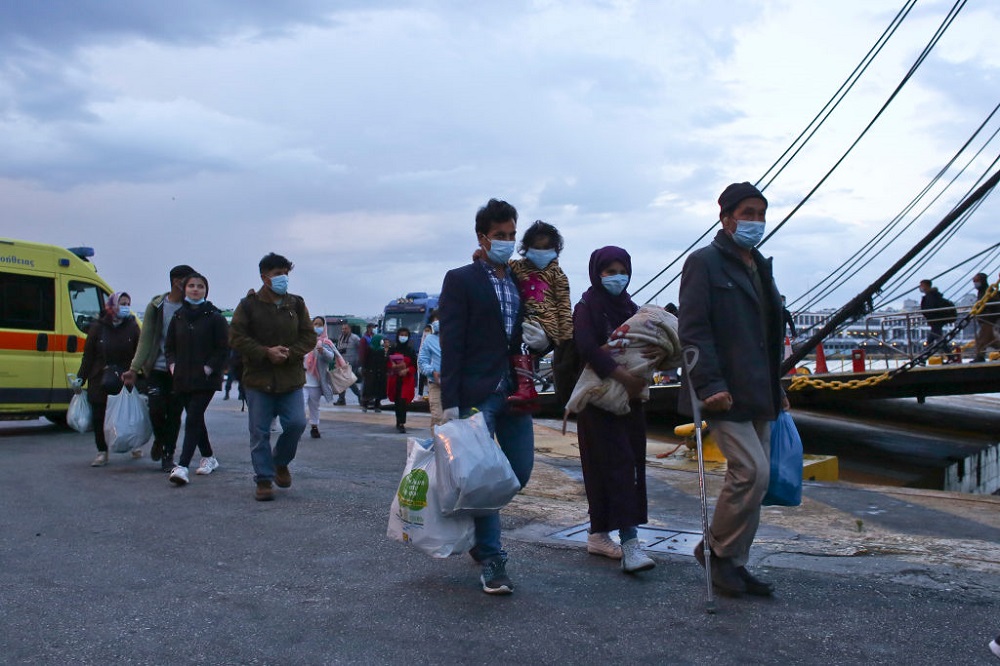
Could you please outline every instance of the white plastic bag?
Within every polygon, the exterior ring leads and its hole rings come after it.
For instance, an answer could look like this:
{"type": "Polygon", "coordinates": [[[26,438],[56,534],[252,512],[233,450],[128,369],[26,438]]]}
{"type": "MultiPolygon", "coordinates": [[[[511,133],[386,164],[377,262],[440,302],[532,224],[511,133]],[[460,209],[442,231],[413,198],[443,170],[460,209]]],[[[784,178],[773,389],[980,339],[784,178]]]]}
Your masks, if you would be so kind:
{"type": "Polygon", "coordinates": [[[433,557],[442,558],[468,551],[474,544],[474,523],[471,516],[446,517],[441,513],[434,490],[437,473],[435,467],[433,441],[410,438],[408,442],[408,457],[401,481],[392,502],[387,531],[388,538],[411,545],[433,557]]]}
{"type": "Polygon", "coordinates": [[[104,433],[110,450],[117,453],[127,453],[144,445],[153,434],[152,427],[145,398],[134,388],[125,387],[118,395],[109,395],[104,425],[104,433]]]}
{"type": "Polygon", "coordinates": [[[461,513],[480,515],[503,508],[517,493],[521,486],[506,456],[490,434],[483,413],[477,413],[470,418],[453,420],[434,428],[434,444],[438,477],[438,496],[442,512],[446,515],[461,513]]]}
{"type": "Polygon", "coordinates": [[[71,400],[68,409],[66,417],[67,424],[72,428],[80,433],[84,433],[91,429],[92,425],[92,409],[87,398],[86,392],[81,392],[74,395],[71,400]]]}

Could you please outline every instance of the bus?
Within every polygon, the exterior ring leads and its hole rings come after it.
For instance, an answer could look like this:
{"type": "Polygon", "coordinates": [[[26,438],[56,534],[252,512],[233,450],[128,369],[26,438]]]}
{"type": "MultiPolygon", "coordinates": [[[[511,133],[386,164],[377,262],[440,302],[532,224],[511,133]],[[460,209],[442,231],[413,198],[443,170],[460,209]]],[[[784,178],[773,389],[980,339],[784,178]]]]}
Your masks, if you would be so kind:
{"type": "Polygon", "coordinates": [[[385,306],[381,330],[381,333],[393,343],[396,343],[396,334],[399,329],[404,327],[410,330],[410,346],[415,350],[419,350],[424,328],[430,321],[431,314],[437,309],[439,295],[429,295],[425,292],[411,292],[400,298],[391,301],[385,306]]]}

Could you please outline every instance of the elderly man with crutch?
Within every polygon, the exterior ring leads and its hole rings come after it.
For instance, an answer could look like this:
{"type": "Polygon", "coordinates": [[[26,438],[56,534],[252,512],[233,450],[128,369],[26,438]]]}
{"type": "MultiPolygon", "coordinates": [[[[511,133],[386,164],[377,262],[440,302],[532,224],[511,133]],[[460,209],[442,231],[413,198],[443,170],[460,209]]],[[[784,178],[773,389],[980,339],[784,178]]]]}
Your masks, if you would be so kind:
{"type": "Polygon", "coordinates": [[[763,235],[767,202],[759,190],[748,182],[730,184],[719,197],[721,228],[710,245],[692,253],[685,262],[680,286],[679,335],[687,363],[679,405],[680,412],[689,415],[701,412],[727,461],[727,470],[707,536],[710,549],[699,543],[694,553],[703,567],[708,565],[714,588],[729,595],[749,594],[764,596],[772,594],[774,586],[753,576],[746,568],[752,543],[758,529],[761,503],[769,483],[770,424],[788,404],[779,382],[782,353],[782,309],[780,295],[773,279],[771,263],[755,249],[763,235]]]}

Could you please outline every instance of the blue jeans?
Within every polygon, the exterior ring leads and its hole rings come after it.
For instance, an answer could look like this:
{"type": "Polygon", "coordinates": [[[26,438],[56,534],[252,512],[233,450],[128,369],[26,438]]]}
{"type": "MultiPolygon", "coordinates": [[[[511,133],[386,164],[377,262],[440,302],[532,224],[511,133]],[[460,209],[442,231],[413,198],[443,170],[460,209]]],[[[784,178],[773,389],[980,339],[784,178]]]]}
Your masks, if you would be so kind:
{"type": "MultiPolygon", "coordinates": [[[[490,432],[497,440],[519,481],[522,488],[528,483],[534,463],[534,442],[532,417],[527,414],[513,413],[508,409],[505,396],[495,392],[476,408],[483,414],[490,432]]],[[[495,559],[503,554],[501,547],[501,525],[499,510],[486,515],[475,517],[475,558],[481,562],[486,562],[495,559]]],[[[472,412],[466,411],[462,416],[468,416],[472,412]]]]}
{"type": "Polygon", "coordinates": [[[306,427],[306,421],[301,388],[283,393],[269,393],[247,388],[246,392],[251,442],[251,454],[255,475],[255,481],[273,481],[276,466],[286,466],[294,459],[299,440],[306,427]],[[270,440],[271,423],[277,416],[283,432],[279,436],[272,451],[270,440]]]}

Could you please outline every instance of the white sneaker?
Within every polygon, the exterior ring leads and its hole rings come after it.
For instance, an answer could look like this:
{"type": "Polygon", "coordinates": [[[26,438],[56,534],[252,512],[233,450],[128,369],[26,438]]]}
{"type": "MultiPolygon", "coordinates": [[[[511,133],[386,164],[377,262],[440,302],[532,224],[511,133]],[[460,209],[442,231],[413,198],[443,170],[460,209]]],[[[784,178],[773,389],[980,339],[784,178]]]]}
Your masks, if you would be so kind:
{"type": "Polygon", "coordinates": [[[637,537],[627,541],[622,544],[622,555],[621,566],[624,573],[634,573],[651,569],[655,567],[655,562],[643,553],[637,537]]]}
{"type": "Polygon", "coordinates": [[[214,456],[211,456],[206,458],[202,458],[196,472],[199,475],[206,475],[210,474],[220,466],[217,460],[214,456]]]}
{"type": "Polygon", "coordinates": [[[610,538],[607,532],[588,533],[587,544],[587,552],[591,554],[598,555],[618,560],[622,559],[622,548],[610,538]]]}
{"type": "Polygon", "coordinates": [[[189,482],[188,469],[189,468],[177,465],[173,468],[169,477],[169,481],[179,486],[185,485],[189,482]]]}
{"type": "Polygon", "coordinates": [[[96,458],[92,461],[91,466],[93,467],[104,466],[108,464],[108,452],[99,452],[96,458]]]}
{"type": "Polygon", "coordinates": [[[1000,658],[1000,635],[997,638],[989,643],[989,648],[994,655],[1000,658]]]}

